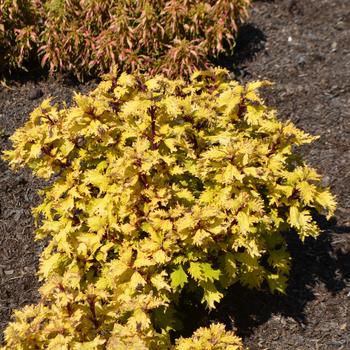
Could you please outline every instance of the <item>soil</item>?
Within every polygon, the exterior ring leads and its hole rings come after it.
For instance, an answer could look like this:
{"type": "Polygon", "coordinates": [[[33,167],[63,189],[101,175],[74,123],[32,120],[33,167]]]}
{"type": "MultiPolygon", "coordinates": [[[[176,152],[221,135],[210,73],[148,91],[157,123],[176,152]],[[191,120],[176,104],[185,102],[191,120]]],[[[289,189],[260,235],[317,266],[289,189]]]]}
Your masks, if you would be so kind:
{"type": "MultiPolygon", "coordinates": [[[[335,217],[329,223],[322,217],[316,218],[324,232],[318,240],[307,239],[304,245],[290,232],[287,237],[294,264],[286,295],[271,295],[265,290],[251,291],[239,286],[234,286],[215,312],[209,313],[202,311],[200,325],[212,321],[221,321],[243,337],[245,345],[252,349],[291,350],[304,349],[327,350],[350,350],[350,99],[350,0],[284,0],[268,1],[258,0],[254,3],[250,19],[240,30],[236,51],[234,57],[221,57],[219,63],[229,68],[236,79],[243,81],[265,79],[275,82],[275,86],[264,93],[269,104],[277,107],[281,120],[290,119],[299,127],[314,135],[320,135],[319,140],[301,150],[306,160],[322,174],[324,185],[331,187],[333,193],[337,195],[338,207],[335,217]]],[[[43,185],[26,170],[15,174],[9,170],[6,163],[0,160],[0,334],[9,321],[12,310],[37,301],[39,283],[35,275],[39,255],[45,243],[34,241],[34,227],[30,209],[40,202],[36,191],[43,185]]],[[[24,123],[31,111],[45,98],[52,96],[58,101],[70,102],[74,91],[88,92],[97,84],[95,80],[81,85],[67,78],[51,79],[39,72],[35,74],[12,78],[7,82],[9,88],[0,86],[0,150],[10,148],[9,136],[24,123]]]]}

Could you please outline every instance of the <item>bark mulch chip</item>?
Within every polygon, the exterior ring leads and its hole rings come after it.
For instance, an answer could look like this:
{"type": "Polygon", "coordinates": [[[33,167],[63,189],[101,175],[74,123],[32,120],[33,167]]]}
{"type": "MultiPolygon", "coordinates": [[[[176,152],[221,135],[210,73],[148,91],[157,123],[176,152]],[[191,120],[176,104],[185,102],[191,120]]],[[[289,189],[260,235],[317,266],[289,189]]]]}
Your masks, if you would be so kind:
{"type": "MultiPolygon", "coordinates": [[[[241,81],[265,79],[275,82],[274,86],[263,91],[269,105],[277,106],[280,119],[290,119],[299,127],[312,134],[321,136],[318,140],[300,151],[308,162],[322,174],[324,185],[329,186],[337,197],[338,207],[335,218],[328,222],[322,216],[317,219],[324,232],[318,240],[308,239],[303,245],[292,232],[285,234],[293,257],[293,269],[286,295],[270,295],[267,290],[251,291],[235,285],[216,310],[209,314],[203,310],[197,310],[200,321],[189,323],[188,334],[195,327],[206,324],[211,321],[221,321],[242,336],[245,344],[252,350],[302,350],[306,349],[325,350],[350,350],[350,107],[350,0],[258,0],[254,3],[250,20],[241,28],[238,39],[236,53],[233,57],[221,57],[218,63],[229,68],[235,78],[241,81]]],[[[0,331],[1,335],[9,320],[12,310],[37,302],[39,285],[35,273],[38,263],[38,257],[46,243],[34,241],[34,228],[31,209],[41,201],[36,191],[44,185],[27,170],[16,173],[11,172],[6,163],[0,160],[0,331]]],[[[0,87],[0,150],[10,148],[9,136],[24,123],[31,111],[45,98],[52,96],[58,101],[70,102],[74,91],[88,92],[97,84],[93,81],[85,84],[77,84],[67,79],[55,80],[40,76],[8,81],[10,88],[0,87]]]]}

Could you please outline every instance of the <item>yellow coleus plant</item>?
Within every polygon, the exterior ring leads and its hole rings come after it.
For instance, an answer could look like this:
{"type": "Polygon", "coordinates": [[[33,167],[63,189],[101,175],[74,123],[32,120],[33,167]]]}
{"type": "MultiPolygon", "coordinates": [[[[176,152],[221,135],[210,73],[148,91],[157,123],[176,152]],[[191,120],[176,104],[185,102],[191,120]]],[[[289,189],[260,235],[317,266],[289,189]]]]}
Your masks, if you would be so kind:
{"type": "MultiPolygon", "coordinates": [[[[190,82],[168,79],[162,76],[152,77],[110,74],[87,96],[75,94],[73,107],[60,109],[48,99],[32,112],[29,121],[12,136],[13,150],[5,152],[4,157],[14,169],[28,165],[38,177],[55,180],[42,192],[43,203],[33,210],[40,225],[36,233],[38,239],[51,238],[41,257],[39,275],[43,282],[40,304],[15,312],[15,321],[5,331],[6,346],[2,349],[167,349],[171,348],[169,331],[178,327],[177,306],[184,292],[193,291],[207,307],[214,308],[230,285],[239,282],[250,287],[260,287],[265,281],[272,291],[284,292],[291,262],[282,231],[293,228],[303,241],[308,236],[317,237],[319,230],[310,213],[311,208],[333,215],[336,203],[328,190],[320,187],[320,176],[293,153],[293,147],[312,142],[315,138],[298,129],[290,122],[277,121],[276,111],[267,107],[257,92],[257,88],[270,84],[266,82],[253,82],[243,86],[229,79],[224,69],[193,73],[190,82]]],[[[210,349],[236,348],[229,337],[210,349]]],[[[179,349],[200,349],[189,340],[179,340],[179,349]]],[[[198,332],[209,339],[215,327],[198,332]]]]}

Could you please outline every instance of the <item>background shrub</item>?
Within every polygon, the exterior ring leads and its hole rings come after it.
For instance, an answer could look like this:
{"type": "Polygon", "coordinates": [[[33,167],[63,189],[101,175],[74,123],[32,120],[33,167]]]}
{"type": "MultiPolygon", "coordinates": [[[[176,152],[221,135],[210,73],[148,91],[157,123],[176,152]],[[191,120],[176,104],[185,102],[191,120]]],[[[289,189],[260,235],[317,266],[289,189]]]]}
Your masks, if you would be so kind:
{"type": "Polygon", "coordinates": [[[39,36],[42,21],[39,10],[41,5],[39,0],[0,0],[0,74],[7,72],[20,67],[24,68],[28,61],[33,60],[40,41],[39,36]]]}
{"type": "Polygon", "coordinates": [[[3,15],[0,19],[0,44],[3,48],[0,58],[0,62],[4,69],[24,67],[27,59],[40,56],[42,65],[49,67],[50,72],[69,72],[81,79],[85,76],[94,75],[109,71],[112,65],[117,64],[124,71],[145,71],[153,73],[162,73],[168,76],[187,76],[196,69],[212,66],[208,56],[217,56],[220,52],[233,50],[235,43],[235,36],[241,21],[246,18],[250,0],[115,0],[0,0],[0,10],[3,15]]]}
{"type": "MultiPolygon", "coordinates": [[[[5,330],[6,349],[62,348],[83,349],[120,349],[134,343],[141,349],[166,349],[170,348],[169,331],[180,328],[177,305],[186,294],[212,308],[220,301],[227,287],[237,282],[252,287],[260,287],[265,281],[272,291],[284,292],[290,267],[290,258],[282,231],[293,227],[302,240],[320,233],[310,213],[311,208],[333,214],[335,203],[329,191],[319,186],[320,176],[293,153],[293,147],[311,142],[314,138],[293,126],[292,122],[282,123],[275,118],[276,111],[265,106],[256,89],[269,83],[255,82],[242,86],[236,82],[226,80],[227,71],[217,70],[193,73],[190,83],[158,76],[151,78],[140,76],[111,74],[88,96],[76,94],[74,107],[60,109],[46,100],[31,115],[29,121],[12,136],[14,149],[4,153],[13,168],[29,165],[37,176],[47,179],[55,175],[55,182],[43,191],[43,203],[33,210],[41,224],[36,233],[38,238],[52,238],[41,257],[39,275],[43,281],[40,304],[15,312],[15,321],[5,330]]],[[[211,329],[203,331],[210,339],[211,329]]],[[[179,340],[180,344],[191,344],[186,341],[179,340]]]]}

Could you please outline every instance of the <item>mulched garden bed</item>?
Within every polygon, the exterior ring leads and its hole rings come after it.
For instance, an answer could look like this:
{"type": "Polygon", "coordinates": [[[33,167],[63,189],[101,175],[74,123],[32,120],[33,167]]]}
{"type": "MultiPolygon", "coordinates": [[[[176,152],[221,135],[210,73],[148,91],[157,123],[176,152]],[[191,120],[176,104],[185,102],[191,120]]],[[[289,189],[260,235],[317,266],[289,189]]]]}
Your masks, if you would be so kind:
{"type": "MultiPolygon", "coordinates": [[[[324,176],[324,184],[330,186],[338,201],[338,207],[335,218],[328,223],[322,216],[318,220],[325,233],[317,240],[307,240],[303,246],[291,232],[287,234],[289,244],[294,260],[293,270],[286,296],[271,295],[266,291],[251,291],[238,286],[233,287],[218,309],[210,314],[199,309],[200,320],[196,325],[218,320],[237,330],[251,350],[259,349],[284,350],[293,349],[346,350],[350,348],[350,107],[350,0],[261,0],[255,2],[250,21],[241,28],[235,57],[222,57],[220,63],[232,69],[236,78],[242,81],[267,79],[277,84],[265,93],[269,104],[277,107],[281,119],[290,119],[299,127],[311,133],[320,135],[320,139],[301,151],[308,162],[324,176]]],[[[9,321],[12,310],[37,301],[39,284],[35,274],[39,255],[45,243],[34,241],[31,210],[40,200],[36,192],[43,185],[26,170],[16,174],[12,173],[4,162],[0,160],[0,334],[9,321]]],[[[79,85],[68,79],[53,80],[39,74],[9,81],[10,89],[0,86],[0,150],[11,147],[8,138],[27,118],[29,113],[45,98],[51,95],[58,101],[70,101],[73,91],[87,92],[97,84],[93,81],[79,85]]]]}

